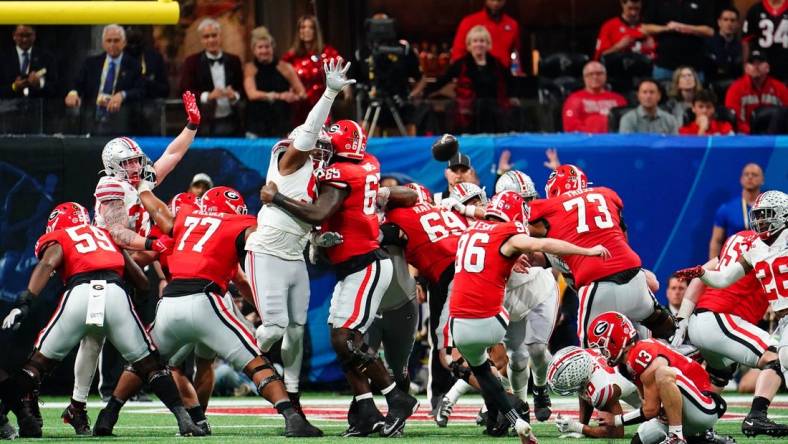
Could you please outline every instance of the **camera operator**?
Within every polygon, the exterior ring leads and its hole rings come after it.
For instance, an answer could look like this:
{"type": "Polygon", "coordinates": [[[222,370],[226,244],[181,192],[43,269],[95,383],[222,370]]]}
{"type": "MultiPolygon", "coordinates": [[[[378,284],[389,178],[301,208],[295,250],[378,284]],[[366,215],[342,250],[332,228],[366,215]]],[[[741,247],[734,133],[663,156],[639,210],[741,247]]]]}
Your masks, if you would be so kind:
{"type": "Polygon", "coordinates": [[[412,85],[422,78],[417,53],[407,40],[397,39],[394,19],[383,13],[376,13],[365,21],[366,46],[356,51],[357,66],[360,71],[356,77],[361,82],[366,93],[368,106],[377,101],[381,109],[381,118],[380,127],[390,127],[395,123],[392,108],[398,113],[406,127],[408,135],[415,135],[416,112],[412,104],[407,101],[412,85]]]}

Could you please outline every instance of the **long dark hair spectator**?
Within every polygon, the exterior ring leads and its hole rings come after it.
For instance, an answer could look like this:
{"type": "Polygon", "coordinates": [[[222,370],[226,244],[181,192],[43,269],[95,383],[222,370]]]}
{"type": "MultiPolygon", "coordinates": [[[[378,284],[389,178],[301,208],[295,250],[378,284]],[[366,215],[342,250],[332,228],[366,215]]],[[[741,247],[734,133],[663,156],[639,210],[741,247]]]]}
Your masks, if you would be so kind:
{"type": "Polygon", "coordinates": [[[307,48],[304,42],[300,37],[300,30],[303,23],[308,20],[312,22],[314,29],[315,36],[314,37],[314,41],[311,48],[311,51],[316,54],[321,54],[324,48],[323,37],[316,16],[307,14],[300,17],[297,22],[293,42],[291,49],[297,56],[303,56],[307,54],[309,50],[307,48]]]}

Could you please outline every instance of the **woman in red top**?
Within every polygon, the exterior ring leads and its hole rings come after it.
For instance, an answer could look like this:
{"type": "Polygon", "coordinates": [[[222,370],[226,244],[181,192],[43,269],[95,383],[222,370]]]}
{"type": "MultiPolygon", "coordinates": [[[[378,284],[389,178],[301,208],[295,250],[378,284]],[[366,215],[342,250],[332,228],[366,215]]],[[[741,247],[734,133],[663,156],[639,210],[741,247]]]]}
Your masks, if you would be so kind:
{"type": "Polygon", "coordinates": [[[340,56],[337,50],[329,44],[325,44],[316,17],[312,15],[304,15],[299,18],[296,27],[296,32],[291,49],[282,56],[282,60],[291,64],[295,69],[297,75],[306,90],[306,100],[297,103],[294,112],[293,121],[300,123],[304,121],[310,109],[316,104],[325,88],[325,79],[323,73],[323,61],[340,56]]]}
{"type": "Polygon", "coordinates": [[[692,110],[696,119],[680,128],[679,134],[684,135],[730,135],[734,134],[732,125],[728,122],[714,119],[716,98],[713,93],[707,90],[700,90],[695,96],[692,102],[692,110]]]}

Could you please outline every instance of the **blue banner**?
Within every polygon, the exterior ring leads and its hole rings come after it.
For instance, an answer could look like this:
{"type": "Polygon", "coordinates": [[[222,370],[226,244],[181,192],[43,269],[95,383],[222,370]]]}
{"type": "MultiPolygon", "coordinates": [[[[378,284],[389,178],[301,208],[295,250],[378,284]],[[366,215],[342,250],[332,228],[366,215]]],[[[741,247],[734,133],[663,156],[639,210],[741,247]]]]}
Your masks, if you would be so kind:
{"type": "MultiPolygon", "coordinates": [[[[529,174],[541,190],[550,171],[544,166],[546,148],[557,148],[562,163],[573,163],[583,168],[594,185],[607,186],[617,191],[624,201],[624,215],[629,231],[629,240],[647,267],[655,272],[663,285],[659,297],[663,302],[666,278],[676,269],[705,262],[714,214],[720,204],[740,194],[739,176],[744,165],[752,161],[762,166],[766,176],[765,189],[788,190],[788,137],[744,136],[718,137],[673,137],[642,135],[585,135],[579,134],[519,135],[459,137],[461,150],[470,156],[482,184],[492,194],[497,159],[503,150],[510,150],[515,167],[529,174]]],[[[20,188],[40,187],[47,204],[53,201],[76,200],[92,208],[92,187],[82,186],[78,195],[69,190],[68,160],[73,143],[62,138],[62,158],[48,160],[49,167],[28,171],[19,157],[0,149],[0,169],[25,178],[2,183],[0,194],[5,211],[0,217],[0,227],[14,227],[22,220],[31,235],[19,246],[19,237],[4,240],[0,252],[0,295],[7,297],[23,288],[33,263],[32,244],[45,226],[46,211],[36,207],[34,220],[10,212],[20,188]],[[59,184],[53,191],[51,183],[66,183],[66,192],[59,184]]],[[[267,170],[273,139],[218,139],[202,138],[196,140],[183,162],[158,190],[165,199],[185,189],[194,173],[207,171],[217,183],[237,187],[247,199],[251,212],[260,208],[257,193],[267,170]]],[[[381,162],[383,174],[400,173],[419,181],[435,192],[445,189],[445,163],[432,160],[430,148],[434,137],[370,139],[369,149],[381,162]]],[[[324,382],[343,378],[331,349],[325,324],[334,278],[323,270],[310,270],[313,277],[308,327],[311,340],[310,380],[324,382]]],[[[139,143],[150,157],[156,159],[163,153],[171,139],[157,138],[138,138],[139,143]]],[[[97,172],[101,144],[94,140],[91,155],[97,172]]],[[[94,183],[93,170],[85,181],[94,183]]]]}

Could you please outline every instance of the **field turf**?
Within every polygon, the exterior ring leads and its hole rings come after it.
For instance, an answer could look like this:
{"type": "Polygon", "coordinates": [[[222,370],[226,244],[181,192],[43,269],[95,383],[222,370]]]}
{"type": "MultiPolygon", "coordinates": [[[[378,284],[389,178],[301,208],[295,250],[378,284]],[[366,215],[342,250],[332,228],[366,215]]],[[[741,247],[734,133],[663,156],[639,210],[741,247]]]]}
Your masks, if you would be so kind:
{"type": "MultiPolygon", "coordinates": [[[[147,403],[129,403],[124,409],[115,430],[116,437],[107,438],[77,437],[70,426],[62,423],[60,415],[67,402],[66,398],[44,398],[41,408],[44,419],[44,441],[70,443],[86,442],[147,443],[183,442],[190,440],[231,444],[250,442],[270,443],[308,441],[316,444],[344,440],[338,436],[346,427],[345,414],[350,397],[321,393],[304,396],[303,404],[308,417],[327,434],[323,438],[304,440],[282,438],[283,421],[265,401],[254,398],[216,398],[211,401],[208,417],[213,429],[213,435],[205,438],[184,438],[176,436],[177,428],[174,419],[158,401],[147,403]]],[[[395,439],[399,443],[434,443],[438,444],[519,442],[515,437],[491,438],[482,434],[482,428],[475,425],[473,420],[480,405],[478,395],[467,394],[456,408],[447,428],[438,428],[428,415],[428,402],[422,397],[420,409],[407,425],[404,436],[395,439]]],[[[733,436],[740,443],[757,444],[782,440],[765,436],[746,438],[740,433],[741,420],[748,410],[750,397],[730,394],[725,396],[729,406],[728,412],[716,429],[719,433],[733,436]]],[[[541,444],[554,444],[568,440],[558,438],[559,434],[552,421],[535,424],[534,429],[541,444]]],[[[774,400],[769,415],[779,422],[788,422],[788,396],[783,395],[774,400]]],[[[571,416],[576,409],[576,402],[567,398],[555,398],[553,410],[571,416]]],[[[93,422],[104,403],[91,399],[88,408],[90,417],[93,422]]],[[[629,438],[618,440],[598,440],[594,442],[630,443],[629,438]]],[[[636,430],[634,426],[627,429],[628,437],[636,430]]]]}

